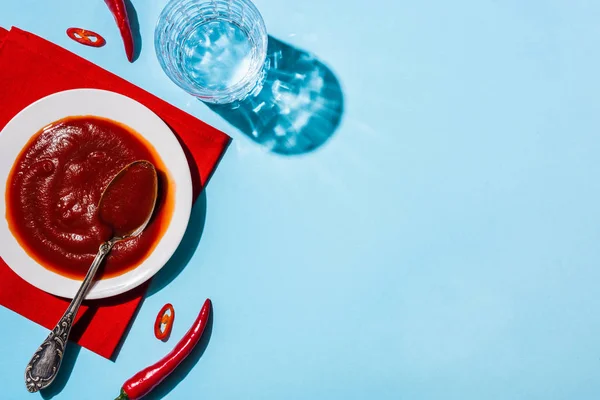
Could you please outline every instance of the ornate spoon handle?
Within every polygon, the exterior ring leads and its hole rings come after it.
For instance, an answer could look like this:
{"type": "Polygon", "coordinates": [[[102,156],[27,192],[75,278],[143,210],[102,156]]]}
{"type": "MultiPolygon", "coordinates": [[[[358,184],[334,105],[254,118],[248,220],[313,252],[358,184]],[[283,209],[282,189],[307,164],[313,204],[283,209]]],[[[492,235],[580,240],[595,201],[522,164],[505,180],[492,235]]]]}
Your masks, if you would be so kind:
{"type": "Polygon", "coordinates": [[[102,244],[79,289],[66,311],[55,327],[34,354],[27,366],[25,372],[25,382],[28,391],[33,393],[45,388],[51,384],[57,376],[63,357],[69,334],[75,317],[84,298],[92,284],[97,271],[104,258],[110,251],[114,245],[114,241],[110,241],[102,244]]]}

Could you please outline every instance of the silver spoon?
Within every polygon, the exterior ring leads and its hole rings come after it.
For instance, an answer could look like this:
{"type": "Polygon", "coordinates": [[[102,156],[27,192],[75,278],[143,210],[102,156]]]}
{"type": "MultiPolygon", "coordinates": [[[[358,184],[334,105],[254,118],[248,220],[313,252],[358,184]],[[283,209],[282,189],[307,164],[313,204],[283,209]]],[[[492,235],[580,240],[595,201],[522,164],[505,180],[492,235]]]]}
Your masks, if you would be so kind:
{"type": "Polygon", "coordinates": [[[158,193],[158,180],[155,168],[149,161],[135,161],[122,169],[110,182],[102,194],[98,204],[99,217],[113,229],[113,237],[100,245],[99,250],[80,287],[66,311],[56,326],[34,354],[25,370],[25,382],[28,391],[34,393],[49,386],[57,376],[63,357],[69,334],[75,317],[81,304],[92,284],[97,271],[103,260],[117,242],[138,236],[148,225],[154,210],[158,193]],[[118,188],[129,183],[124,179],[126,174],[140,168],[148,168],[153,175],[153,184],[147,188],[149,197],[130,199],[128,204],[119,194],[118,188]],[[147,214],[143,213],[138,214],[145,218],[137,220],[113,221],[102,212],[112,206],[125,208],[135,206],[138,211],[140,207],[146,206],[147,214]]]}

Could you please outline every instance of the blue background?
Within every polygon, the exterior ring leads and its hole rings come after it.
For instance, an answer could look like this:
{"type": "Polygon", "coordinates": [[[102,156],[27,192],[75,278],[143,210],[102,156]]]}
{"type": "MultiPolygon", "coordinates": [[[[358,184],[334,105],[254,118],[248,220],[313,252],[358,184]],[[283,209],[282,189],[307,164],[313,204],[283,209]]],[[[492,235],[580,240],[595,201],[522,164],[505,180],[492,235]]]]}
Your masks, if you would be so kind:
{"type": "MultiPolygon", "coordinates": [[[[155,281],[115,363],[83,349],[69,348],[71,366],[45,398],[114,399],[124,379],[164,355],[190,326],[206,296],[214,301],[214,322],[208,344],[195,366],[190,365],[151,398],[190,399],[600,399],[600,267],[600,186],[598,176],[600,169],[600,3],[586,0],[418,1],[256,0],[271,35],[314,54],[333,70],[343,89],[344,113],[338,130],[315,152],[293,157],[274,154],[257,145],[218,115],[170,82],[158,65],[152,45],[154,24],[166,1],[135,0],[143,44],[139,60],[128,64],[114,22],[103,1],[1,0],[0,26],[16,25],[55,42],[146,89],[231,135],[234,140],[192,216],[193,235],[184,246],[197,247],[187,267],[155,281]],[[152,323],[163,303],[172,302],[178,314],[171,340],[165,344],[153,338],[152,323]],[[109,43],[102,49],[87,48],[69,40],[63,32],[72,25],[101,32],[109,43]]],[[[47,336],[45,329],[1,307],[2,333],[0,373],[3,399],[38,398],[25,392],[22,372],[35,347],[47,336]]]]}

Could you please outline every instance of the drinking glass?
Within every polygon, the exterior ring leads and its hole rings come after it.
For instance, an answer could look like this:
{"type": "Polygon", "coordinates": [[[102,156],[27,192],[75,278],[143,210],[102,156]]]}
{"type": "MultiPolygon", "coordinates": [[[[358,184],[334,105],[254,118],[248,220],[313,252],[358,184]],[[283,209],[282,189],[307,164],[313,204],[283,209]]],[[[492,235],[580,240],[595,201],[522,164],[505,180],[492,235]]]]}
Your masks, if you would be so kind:
{"type": "Polygon", "coordinates": [[[160,15],[155,32],[155,48],[160,65],[171,80],[186,91],[204,101],[219,104],[228,103],[245,98],[248,94],[260,88],[264,79],[268,37],[265,25],[260,13],[250,0],[170,0],[160,15]]]}

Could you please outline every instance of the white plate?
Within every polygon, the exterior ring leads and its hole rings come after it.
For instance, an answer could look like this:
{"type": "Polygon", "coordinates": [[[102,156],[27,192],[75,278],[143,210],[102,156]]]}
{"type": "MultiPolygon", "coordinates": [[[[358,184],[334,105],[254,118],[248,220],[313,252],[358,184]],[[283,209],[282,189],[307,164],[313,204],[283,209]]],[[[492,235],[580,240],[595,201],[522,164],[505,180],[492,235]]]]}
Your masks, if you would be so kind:
{"type": "Polygon", "coordinates": [[[6,203],[4,194],[9,173],[16,159],[31,137],[42,128],[55,121],[69,116],[86,115],[93,115],[106,118],[123,123],[136,131],[152,144],[165,165],[175,185],[174,209],[171,221],[163,236],[149,257],[136,268],[122,275],[98,281],[91,289],[86,298],[91,299],[103,298],[123,293],[145,282],[163,267],[175,251],[182,239],[189,220],[192,203],[192,184],[189,167],[184,153],[178,141],[168,126],[155,114],[145,106],[125,96],[107,91],[92,89],[77,89],[54,94],[39,100],[26,108],[13,118],[0,133],[0,193],[0,255],[15,273],[28,282],[40,289],[61,297],[72,298],[80,286],[80,281],[71,279],[55,273],[41,266],[22,249],[10,231],[6,219],[6,203]]]}

